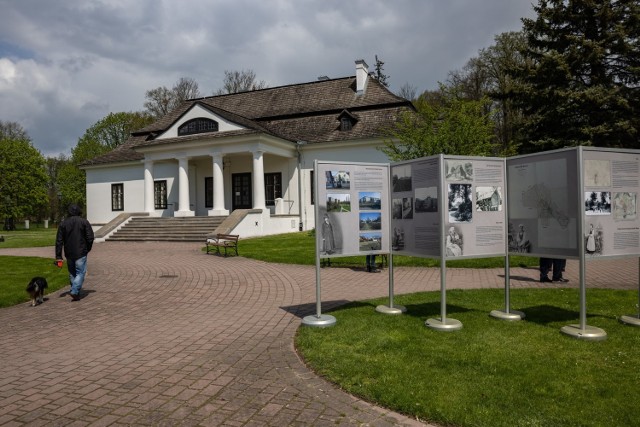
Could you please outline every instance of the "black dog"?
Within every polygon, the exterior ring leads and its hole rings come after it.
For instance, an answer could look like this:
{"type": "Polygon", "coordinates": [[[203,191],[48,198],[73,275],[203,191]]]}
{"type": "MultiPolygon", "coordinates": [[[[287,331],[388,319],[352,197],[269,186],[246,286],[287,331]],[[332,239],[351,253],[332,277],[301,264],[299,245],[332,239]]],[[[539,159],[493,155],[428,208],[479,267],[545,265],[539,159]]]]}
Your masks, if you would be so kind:
{"type": "Polygon", "coordinates": [[[31,306],[35,306],[44,302],[43,301],[45,290],[48,286],[46,279],[42,277],[34,277],[27,286],[26,290],[30,295],[32,299],[31,306]]]}

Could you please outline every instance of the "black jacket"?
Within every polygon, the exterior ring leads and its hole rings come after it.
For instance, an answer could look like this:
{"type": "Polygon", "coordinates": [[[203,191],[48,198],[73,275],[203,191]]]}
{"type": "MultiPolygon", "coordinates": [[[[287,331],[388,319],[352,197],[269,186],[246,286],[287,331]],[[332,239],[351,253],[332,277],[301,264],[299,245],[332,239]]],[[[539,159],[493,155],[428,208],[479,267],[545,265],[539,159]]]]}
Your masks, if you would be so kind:
{"type": "Polygon", "coordinates": [[[73,214],[62,222],[58,228],[55,247],[56,259],[62,259],[62,250],[63,246],[65,257],[69,260],[75,260],[86,256],[91,249],[94,239],[94,234],[90,223],[85,219],[75,214],[73,214]]]}

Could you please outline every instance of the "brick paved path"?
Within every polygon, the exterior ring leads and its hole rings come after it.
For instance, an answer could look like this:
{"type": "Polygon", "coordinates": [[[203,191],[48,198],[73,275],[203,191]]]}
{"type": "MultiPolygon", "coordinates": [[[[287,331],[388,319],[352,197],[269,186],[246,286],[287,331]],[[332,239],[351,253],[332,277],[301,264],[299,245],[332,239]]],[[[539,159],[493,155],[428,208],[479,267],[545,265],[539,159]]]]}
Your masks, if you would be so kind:
{"type": "MultiPolygon", "coordinates": [[[[423,424],[355,398],[339,390],[308,370],[295,353],[292,340],[303,316],[315,313],[315,268],[308,266],[276,265],[236,257],[224,258],[203,254],[197,244],[111,243],[96,244],[89,258],[89,273],[84,288],[86,295],[80,302],[71,302],[65,291],[50,294],[44,304],[33,309],[26,304],[0,310],[0,426],[52,426],[197,425],[201,426],[370,425],[379,426],[423,424]]],[[[348,268],[326,268],[322,270],[323,311],[347,301],[388,295],[387,273],[375,274],[348,268]]],[[[596,261],[588,265],[588,286],[633,289],[638,287],[638,260],[596,261]]],[[[395,268],[395,288],[397,293],[440,289],[439,269],[395,268]]],[[[503,270],[448,270],[448,288],[504,287],[503,270]]],[[[536,269],[512,269],[512,287],[539,286],[536,269]]],[[[52,256],[53,248],[0,250],[0,255],[52,256]]],[[[569,261],[566,275],[575,286],[577,279],[577,263],[569,261]]]]}

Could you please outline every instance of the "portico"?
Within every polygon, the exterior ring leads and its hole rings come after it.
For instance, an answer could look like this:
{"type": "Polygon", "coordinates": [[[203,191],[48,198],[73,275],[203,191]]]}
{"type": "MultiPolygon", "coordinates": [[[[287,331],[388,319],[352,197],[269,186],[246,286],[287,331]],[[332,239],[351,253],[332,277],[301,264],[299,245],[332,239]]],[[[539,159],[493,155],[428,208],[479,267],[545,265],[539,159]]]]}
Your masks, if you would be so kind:
{"type": "Polygon", "coordinates": [[[227,216],[233,208],[236,192],[232,185],[231,178],[235,175],[251,175],[248,198],[252,209],[266,210],[265,179],[265,156],[269,156],[268,170],[276,170],[285,175],[283,181],[291,181],[289,164],[296,156],[295,148],[271,147],[263,142],[241,151],[232,151],[230,146],[218,145],[208,150],[174,151],[161,153],[155,150],[145,153],[144,166],[144,211],[151,216],[163,216],[186,217],[204,215],[201,208],[199,214],[194,207],[196,199],[204,199],[211,202],[205,206],[207,216],[227,216]],[[175,179],[168,183],[164,192],[157,182],[163,177],[156,173],[158,163],[176,170],[175,179]],[[203,185],[199,180],[203,178],[211,180],[211,185],[203,185]],[[177,202],[162,203],[163,196],[177,202]],[[172,213],[168,207],[175,206],[172,213]]]}

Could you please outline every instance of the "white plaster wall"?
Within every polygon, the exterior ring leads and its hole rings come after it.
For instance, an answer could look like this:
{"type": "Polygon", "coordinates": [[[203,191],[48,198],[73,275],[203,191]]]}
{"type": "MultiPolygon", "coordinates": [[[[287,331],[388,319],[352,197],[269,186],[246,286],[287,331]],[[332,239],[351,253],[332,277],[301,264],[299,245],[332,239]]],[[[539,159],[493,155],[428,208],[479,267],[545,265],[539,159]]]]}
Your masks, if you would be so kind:
{"type": "Polygon", "coordinates": [[[261,213],[249,214],[232,230],[232,234],[237,234],[242,238],[286,233],[298,231],[297,221],[297,217],[271,217],[267,209],[261,213]]]}
{"type": "Polygon", "coordinates": [[[123,183],[124,195],[124,212],[142,212],[144,209],[144,199],[143,201],[144,187],[143,176],[144,168],[141,164],[134,165],[86,170],[87,183],[86,187],[87,195],[87,218],[91,224],[105,224],[123,212],[123,211],[113,211],[111,204],[111,185],[117,183],[123,183]]]}

